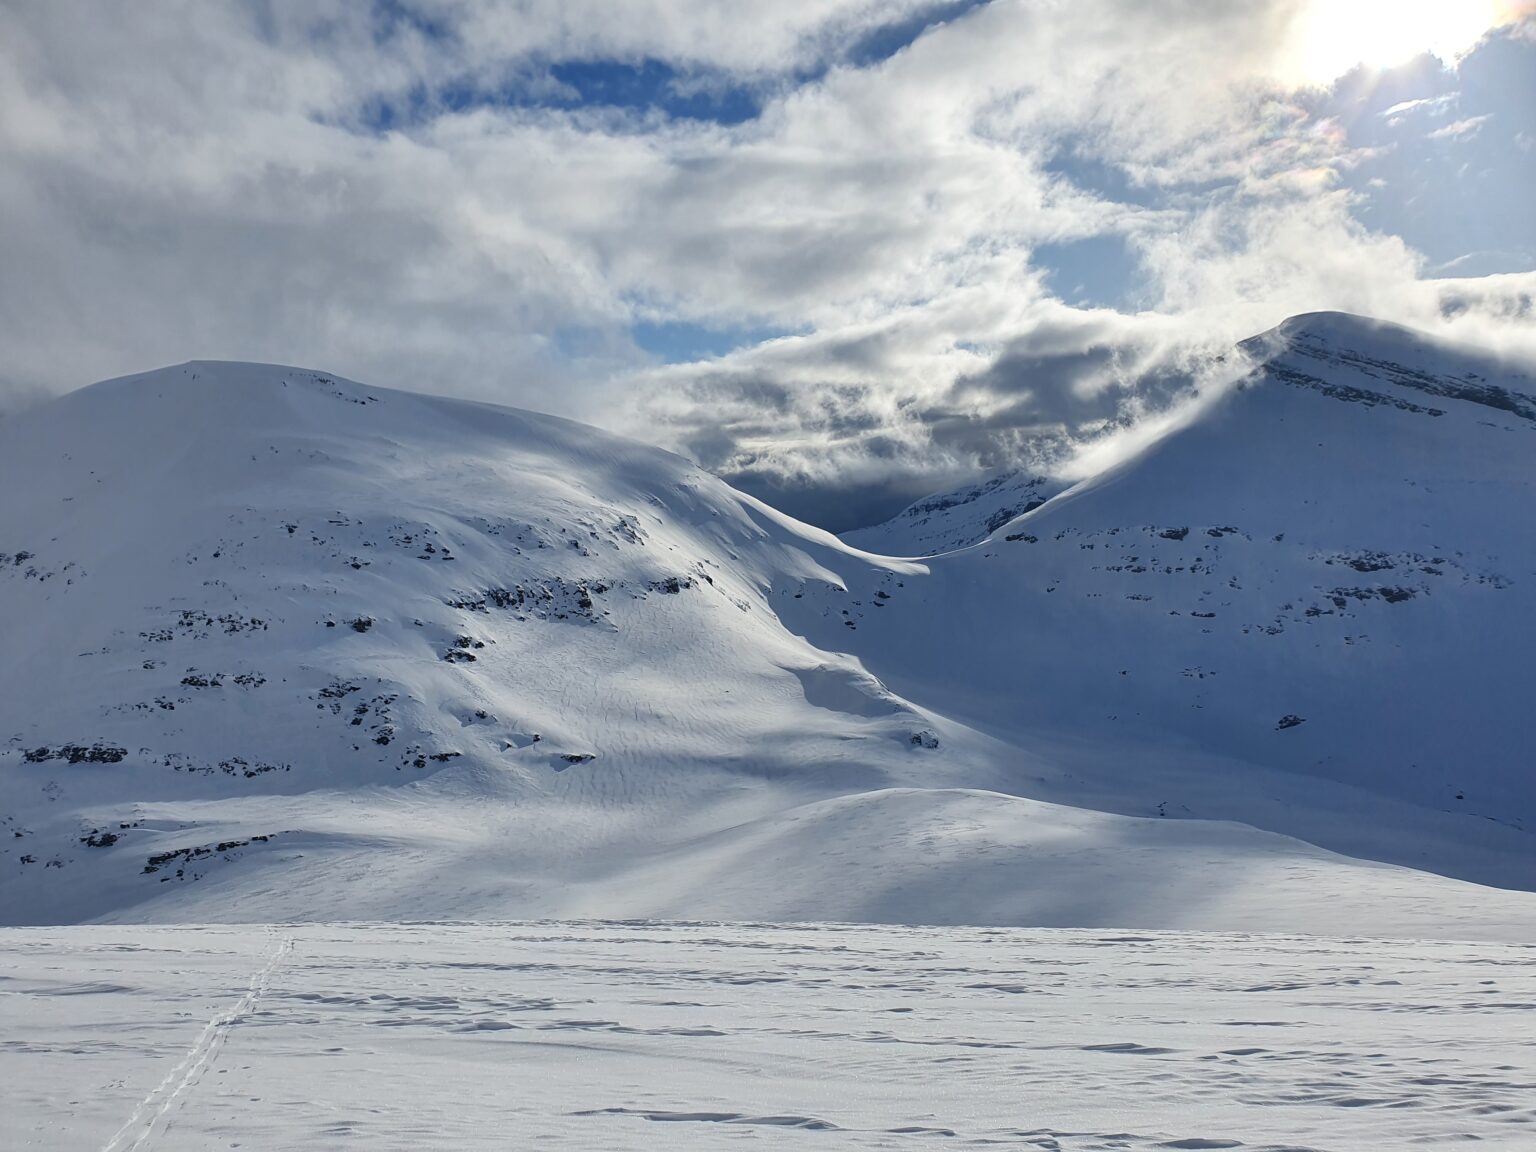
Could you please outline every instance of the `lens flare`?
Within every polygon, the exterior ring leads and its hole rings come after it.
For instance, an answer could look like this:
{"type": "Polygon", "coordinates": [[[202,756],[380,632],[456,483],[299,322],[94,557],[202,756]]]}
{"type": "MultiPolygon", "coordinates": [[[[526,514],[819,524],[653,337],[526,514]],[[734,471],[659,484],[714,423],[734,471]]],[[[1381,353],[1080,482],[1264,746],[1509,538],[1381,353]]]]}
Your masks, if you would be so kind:
{"type": "Polygon", "coordinates": [[[1505,0],[1312,0],[1293,24],[1293,68],[1305,83],[1326,85],[1357,66],[1385,70],[1428,51],[1449,65],[1472,47],[1487,32],[1531,13],[1535,4],[1505,0]]]}

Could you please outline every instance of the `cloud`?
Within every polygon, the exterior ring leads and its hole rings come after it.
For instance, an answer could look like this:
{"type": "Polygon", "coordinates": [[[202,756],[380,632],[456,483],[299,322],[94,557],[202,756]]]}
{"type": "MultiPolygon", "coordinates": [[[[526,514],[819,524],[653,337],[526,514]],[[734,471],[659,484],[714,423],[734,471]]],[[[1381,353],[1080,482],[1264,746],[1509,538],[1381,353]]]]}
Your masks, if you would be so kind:
{"type": "Polygon", "coordinates": [[[1429,133],[1427,138],[1436,140],[1443,139],[1456,139],[1473,135],[1486,123],[1492,118],[1492,113],[1479,116],[1468,117],[1451,123],[1429,133]]]}
{"type": "Polygon", "coordinates": [[[1534,154],[1518,144],[1536,134],[1518,79],[1536,44],[1497,36],[1451,71],[1424,61],[1386,75],[1352,74],[1326,90],[1292,90],[1287,52],[1304,0],[1088,0],[1067,4],[836,0],[745,6],[705,0],[516,0],[320,0],[162,0],[132,7],[60,0],[0,10],[0,408],[29,395],[197,356],[308,363],[376,383],[495,399],[594,420],[665,443],[828,522],[854,489],[864,510],[983,469],[1038,461],[1068,443],[1143,419],[1198,385],[1223,349],[1295,312],[1335,307],[1467,334],[1520,353],[1529,319],[1518,282],[1467,275],[1528,269],[1529,215],[1506,191],[1534,154]],[[1490,176],[1463,175],[1415,149],[1465,148],[1490,176]],[[1411,207],[1439,198],[1472,224],[1419,219],[1411,207]],[[1425,278],[1437,268],[1459,273],[1448,287],[1425,278]]]}

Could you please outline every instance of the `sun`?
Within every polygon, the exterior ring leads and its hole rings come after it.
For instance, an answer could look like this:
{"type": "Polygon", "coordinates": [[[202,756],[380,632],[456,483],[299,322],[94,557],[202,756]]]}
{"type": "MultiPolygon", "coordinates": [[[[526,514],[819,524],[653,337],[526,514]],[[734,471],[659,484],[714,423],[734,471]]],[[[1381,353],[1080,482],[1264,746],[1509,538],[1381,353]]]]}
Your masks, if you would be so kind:
{"type": "Polygon", "coordinates": [[[1293,29],[1293,63],[1304,83],[1325,85],[1359,65],[1378,70],[1393,67],[1428,51],[1449,64],[1473,46],[1485,33],[1512,18],[1521,6],[1506,0],[1312,0],[1299,15],[1293,29]]]}

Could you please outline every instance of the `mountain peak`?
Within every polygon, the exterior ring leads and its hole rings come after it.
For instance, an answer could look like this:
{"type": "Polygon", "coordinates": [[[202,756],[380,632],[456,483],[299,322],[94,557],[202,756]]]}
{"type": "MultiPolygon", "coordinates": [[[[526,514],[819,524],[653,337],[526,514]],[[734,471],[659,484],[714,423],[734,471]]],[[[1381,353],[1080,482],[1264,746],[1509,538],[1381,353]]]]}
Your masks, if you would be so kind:
{"type": "Polygon", "coordinates": [[[1536,381],[1527,373],[1486,353],[1401,325],[1338,312],[1322,312],[1295,316],[1273,329],[1238,346],[1256,365],[1253,376],[1307,389],[1329,398],[1441,417],[1452,411],[1476,414],[1467,404],[1512,415],[1536,425],[1536,381]]]}
{"type": "Polygon", "coordinates": [[[1273,328],[1240,342],[1238,348],[1255,360],[1262,363],[1299,347],[1327,346],[1335,349],[1366,350],[1389,345],[1400,358],[1411,348],[1423,350],[1442,344],[1428,333],[1402,325],[1342,311],[1319,311],[1291,316],[1273,328]]]}

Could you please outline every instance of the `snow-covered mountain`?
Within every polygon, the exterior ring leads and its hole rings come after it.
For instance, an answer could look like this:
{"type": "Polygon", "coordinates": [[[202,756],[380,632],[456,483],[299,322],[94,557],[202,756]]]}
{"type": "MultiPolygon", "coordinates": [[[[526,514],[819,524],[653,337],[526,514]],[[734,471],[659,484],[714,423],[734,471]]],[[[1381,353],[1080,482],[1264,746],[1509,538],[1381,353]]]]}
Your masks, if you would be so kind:
{"type": "Polygon", "coordinates": [[[981,482],[931,495],[910,505],[886,522],[841,533],[842,540],[862,550],[882,555],[931,556],[963,548],[984,539],[1003,525],[1039,507],[1068,486],[1049,477],[1015,470],[991,477],[981,482]]]}
{"type": "Polygon", "coordinates": [[[1526,371],[1389,326],[1327,313],[1296,318],[1245,345],[1254,373],[1151,448],[996,530],[983,544],[927,563],[928,576],[882,612],[882,628],[850,639],[850,648],[893,688],[1003,739],[1043,751],[1058,765],[1084,764],[1075,784],[1038,796],[1124,811],[1157,810],[1251,822],[1353,852],[1519,887],[1536,887],[1536,774],[1531,771],[1536,721],[1529,706],[1529,655],[1535,642],[1536,383],[1526,371]],[[1381,813],[1385,803],[1412,806],[1414,832],[1381,813]]]}
{"type": "Polygon", "coordinates": [[[677,457],[551,417],[368,387],[301,369],[201,362],[93,386],[0,425],[0,831],[0,918],[13,923],[86,919],[302,919],[596,915],[1310,929],[1475,936],[1520,933],[1536,896],[1476,887],[1536,888],[1528,676],[1536,541],[1530,527],[1536,384],[1516,371],[1398,330],[1330,315],[1298,319],[1248,347],[1260,370],[1142,455],[1000,526],[982,543],[921,562],[874,556],[775,512],[677,457]]]}

